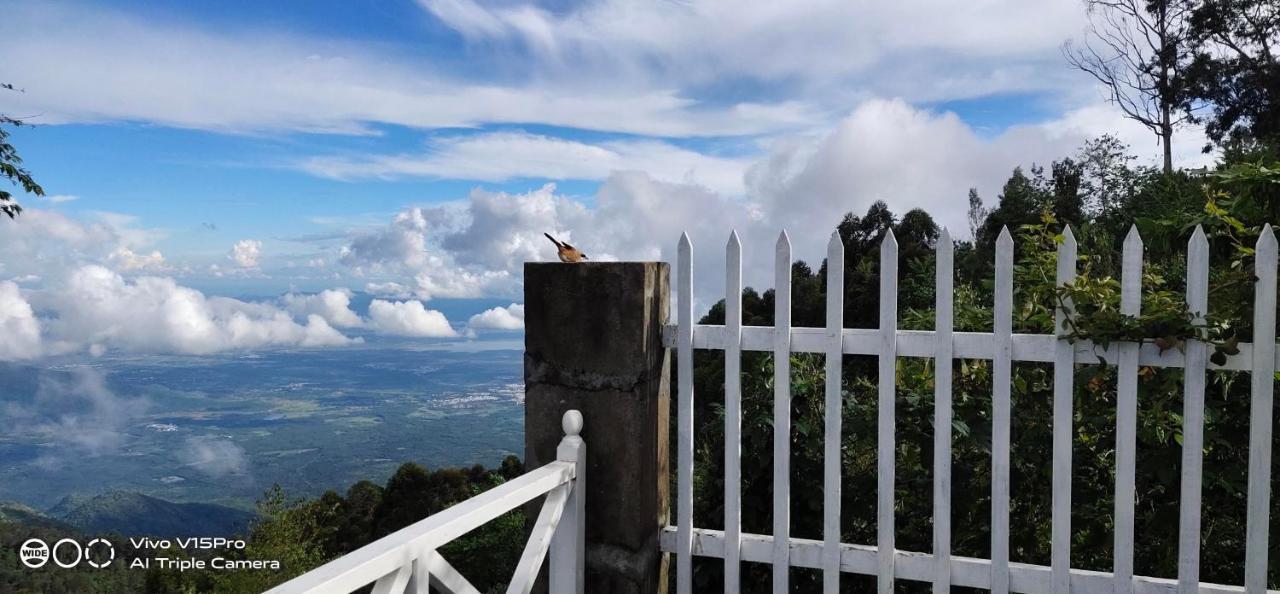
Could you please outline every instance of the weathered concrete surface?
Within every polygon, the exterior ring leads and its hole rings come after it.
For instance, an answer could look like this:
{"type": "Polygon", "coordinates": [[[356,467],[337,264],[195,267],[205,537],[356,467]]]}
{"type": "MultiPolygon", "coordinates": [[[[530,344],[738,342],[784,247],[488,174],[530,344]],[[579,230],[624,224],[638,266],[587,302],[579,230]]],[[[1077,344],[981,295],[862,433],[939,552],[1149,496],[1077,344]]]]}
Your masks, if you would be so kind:
{"type": "Polygon", "coordinates": [[[538,467],[555,458],[555,447],[561,438],[561,414],[571,408],[583,413],[587,455],[586,542],[586,593],[649,594],[666,591],[667,563],[658,550],[658,533],[667,521],[669,508],[668,479],[669,354],[660,341],[669,310],[669,266],[654,262],[602,263],[526,263],[524,271],[526,338],[525,359],[525,439],[527,468],[538,467]]]}

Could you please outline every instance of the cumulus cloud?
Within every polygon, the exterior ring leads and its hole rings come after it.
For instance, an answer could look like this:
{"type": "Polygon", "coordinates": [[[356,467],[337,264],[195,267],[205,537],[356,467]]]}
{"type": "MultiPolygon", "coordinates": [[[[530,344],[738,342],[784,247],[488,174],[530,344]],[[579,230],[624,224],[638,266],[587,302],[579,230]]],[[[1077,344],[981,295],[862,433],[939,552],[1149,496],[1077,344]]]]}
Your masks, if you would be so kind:
{"type": "Polygon", "coordinates": [[[410,288],[400,283],[391,281],[385,282],[371,282],[366,284],[365,288],[365,292],[374,296],[379,297],[402,300],[410,298],[412,295],[410,288]]]}
{"type": "Polygon", "coordinates": [[[118,270],[126,272],[145,270],[150,271],[164,271],[167,267],[164,257],[158,250],[154,250],[149,254],[136,253],[127,247],[121,246],[109,255],[108,259],[118,270]]]}
{"type": "Polygon", "coordinates": [[[320,315],[307,315],[304,323],[297,323],[289,313],[271,304],[246,302],[222,297],[208,297],[199,291],[179,285],[171,278],[147,276],[129,279],[101,266],[87,265],[73,271],[53,290],[33,293],[30,298],[38,310],[47,310],[53,315],[43,323],[46,351],[71,352],[96,345],[99,352],[104,348],[117,348],[128,351],[203,354],[232,350],[272,347],[320,347],[350,344],[352,340],[333,328],[320,315]]]}
{"type": "Polygon", "coordinates": [[[291,293],[286,294],[282,299],[286,309],[296,316],[303,316],[318,315],[334,327],[343,328],[349,328],[361,326],[363,322],[359,315],[350,308],[352,293],[349,289],[343,288],[323,290],[319,293],[310,295],[291,293]]]}
{"type": "Polygon", "coordinates": [[[387,334],[402,336],[426,338],[445,338],[458,336],[457,332],[453,329],[444,315],[439,311],[426,309],[421,301],[413,300],[396,302],[377,299],[371,302],[369,309],[369,325],[377,331],[387,334]]]}
{"type": "Polygon", "coordinates": [[[494,330],[515,331],[524,329],[524,304],[513,303],[506,307],[494,307],[471,317],[468,322],[468,329],[479,330],[494,330]]]}
{"type": "Polygon", "coordinates": [[[340,251],[340,262],[353,268],[356,274],[395,274],[398,278],[409,277],[413,283],[407,287],[398,281],[371,283],[374,293],[400,296],[409,293],[420,299],[444,298],[470,298],[512,291],[516,283],[510,270],[470,266],[467,261],[441,250],[436,240],[457,225],[456,213],[443,207],[433,209],[411,208],[397,214],[389,225],[356,234],[340,251]]]}
{"type": "Polygon", "coordinates": [[[27,359],[38,357],[42,351],[41,328],[32,308],[22,295],[17,284],[9,281],[2,281],[0,285],[0,361],[6,360],[27,359]]]}
{"type": "Polygon", "coordinates": [[[133,270],[154,268],[163,264],[163,257],[153,250],[149,254],[143,249],[163,237],[163,233],[138,226],[137,218],[113,213],[92,213],[85,219],[73,218],[62,213],[40,208],[28,208],[17,221],[0,216],[0,252],[5,256],[0,265],[6,273],[16,276],[50,276],[55,272],[65,271],[87,262],[133,270]]]}
{"type": "Polygon", "coordinates": [[[258,268],[259,260],[261,253],[262,242],[258,240],[247,239],[236,242],[228,256],[228,257],[242,268],[258,268]]]}
{"type": "MultiPolygon", "coordinates": [[[[427,209],[407,209],[385,226],[353,235],[343,252],[342,263],[374,277],[366,288],[400,296],[517,296],[523,262],[553,260],[555,251],[541,234],[545,231],[562,237],[598,259],[673,260],[678,235],[687,231],[695,243],[695,267],[700,270],[723,269],[723,245],[731,229],[738,230],[748,254],[745,281],[759,287],[771,286],[772,246],[782,228],[789,230],[796,258],[820,262],[828,236],[845,212],[863,213],[876,200],[885,200],[899,214],[922,207],[959,237],[966,233],[967,190],[972,187],[993,204],[1014,166],[1044,165],[1075,152],[1090,137],[1109,132],[1133,139],[1143,138],[1105,109],[1074,113],[1040,125],[1015,126],[995,136],[980,134],[954,114],[917,108],[901,100],[865,100],[827,132],[779,138],[747,170],[742,195],[720,193],[701,184],[667,181],[639,171],[615,171],[605,179],[590,202],[558,193],[554,183],[521,194],[473,189],[464,201],[427,209]]],[[[698,274],[698,295],[709,300],[723,290],[716,274],[698,274]]]]}
{"type": "Polygon", "coordinates": [[[185,445],[177,454],[182,464],[189,466],[212,478],[220,478],[230,475],[240,475],[247,474],[249,470],[249,461],[244,449],[227,438],[212,436],[194,436],[187,439],[185,445]]]}

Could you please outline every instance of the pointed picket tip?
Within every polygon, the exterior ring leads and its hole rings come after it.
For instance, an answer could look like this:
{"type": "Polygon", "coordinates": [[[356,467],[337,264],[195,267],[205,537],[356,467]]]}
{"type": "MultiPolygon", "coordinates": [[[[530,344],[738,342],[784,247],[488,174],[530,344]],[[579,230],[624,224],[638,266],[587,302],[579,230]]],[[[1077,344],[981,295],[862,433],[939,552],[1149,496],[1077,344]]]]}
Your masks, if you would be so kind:
{"type": "Polygon", "coordinates": [[[885,236],[882,241],[882,249],[891,247],[896,248],[898,244],[897,245],[896,237],[891,229],[886,231],[885,236]]]}
{"type": "Polygon", "coordinates": [[[1071,229],[1070,225],[1065,225],[1062,235],[1063,237],[1063,245],[1067,247],[1075,247],[1077,243],[1076,239],[1071,229]]]}
{"type": "Polygon", "coordinates": [[[828,245],[828,251],[830,252],[837,249],[843,250],[844,245],[842,237],[840,235],[838,230],[832,232],[828,245]]]}
{"type": "Polygon", "coordinates": [[[741,245],[738,234],[737,235],[736,230],[732,230],[728,240],[727,245],[730,249],[735,249],[740,248],[741,245]]]}
{"type": "Polygon", "coordinates": [[[948,228],[944,226],[940,231],[938,241],[939,246],[944,244],[948,245],[952,244],[951,236],[948,228]]]}
{"type": "Polygon", "coordinates": [[[996,242],[997,247],[1004,246],[1012,246],[1013,242],[1012,236],[1007,226],[1003,226],[996,242]]]}
{"type": "Polygon", "coordinates": [[[1207,238],[1202,226],[1201,225],[1197,225],[1188,243],[1189,249],[1196,250],[1208,250],[1208,245],[1207,238]]]}
{"type": "Polygon", "coordinates": [[[1126,250],[1136,246],[1139,250],[1142,247],[1143,243],[1140,233],[1136,225],[1132,225],[1126,236],[1123,244],[1126,250]]]}
{"type": "Polygon", "coordinates": [[[790,240],[787,232],[784,228],[780,233],[779,237],[777,241],[777,246],[780,250],[784,248],[789,250],[791,246],[790,240]]]}
{"type": "Polygon", "coordinates": [[[691,241],[686,231],[682,233],[678,244],[680,249],[687,249],[691,248],[691,241]]]}
{"type": "Polygon", "coordinates": [[[1277,239],[1271,224],[1267,223],[1264,227],[1255,247],[1259,251],[1266,247],[1273,247],[1277,245],[1277,239]]]}

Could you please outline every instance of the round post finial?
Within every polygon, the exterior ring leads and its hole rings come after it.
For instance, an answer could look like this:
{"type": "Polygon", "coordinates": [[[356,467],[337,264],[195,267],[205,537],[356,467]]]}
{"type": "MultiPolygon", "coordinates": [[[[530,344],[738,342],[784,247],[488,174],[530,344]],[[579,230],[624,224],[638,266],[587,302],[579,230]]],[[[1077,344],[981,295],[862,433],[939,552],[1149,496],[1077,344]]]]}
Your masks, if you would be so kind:
{"type": "Polygon", "coordinates": [[[583,418],[581,414],[578,410],[567,410],[562,417],[562,427],[566,436],[578,436],[583,428],[583,418]]]}

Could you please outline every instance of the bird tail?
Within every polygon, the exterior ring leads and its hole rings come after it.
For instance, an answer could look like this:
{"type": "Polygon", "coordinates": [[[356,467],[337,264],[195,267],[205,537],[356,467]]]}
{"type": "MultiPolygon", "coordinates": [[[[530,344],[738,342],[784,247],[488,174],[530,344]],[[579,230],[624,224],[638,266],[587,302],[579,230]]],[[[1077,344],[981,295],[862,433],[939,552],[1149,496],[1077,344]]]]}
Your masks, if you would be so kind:
{"type": "Polygon", "coordinates": [[[543,232],[545,233],[543,234],[554,244],[558,247],[560,247],[563,245],[561,243],[548,233],[543,232]]]}

